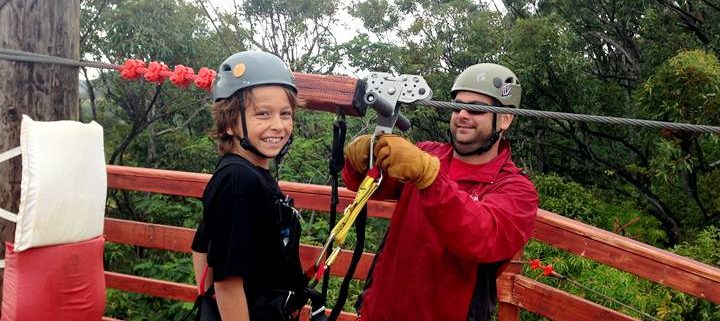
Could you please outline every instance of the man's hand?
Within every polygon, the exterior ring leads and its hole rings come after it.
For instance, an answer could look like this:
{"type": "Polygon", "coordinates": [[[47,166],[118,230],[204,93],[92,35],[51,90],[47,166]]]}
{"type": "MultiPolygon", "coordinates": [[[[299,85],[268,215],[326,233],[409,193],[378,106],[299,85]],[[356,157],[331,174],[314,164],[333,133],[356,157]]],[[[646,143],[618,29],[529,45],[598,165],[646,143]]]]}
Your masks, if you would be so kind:
{"type": "Polygon", "coordinates": [[[404,138],[394,135],[387,134],[380,136],[375,147],[375,154],[377,159],[376,164],[382,168],[388,175],[401,181],[411,183],[420,189],[424,189],[433,183],[436,178],[439,171],[440,163],[439,159],[421,150],[416,146],[404,138]]]}
{"type": "Polygon", "coordinates": [[[348,144],[344,152],[346,158],[350,164],[357,172],[365,174],[368,170],[369,156],[369,152],[371,136],[370,134],[366,134],[358,137],[348,144]]]}

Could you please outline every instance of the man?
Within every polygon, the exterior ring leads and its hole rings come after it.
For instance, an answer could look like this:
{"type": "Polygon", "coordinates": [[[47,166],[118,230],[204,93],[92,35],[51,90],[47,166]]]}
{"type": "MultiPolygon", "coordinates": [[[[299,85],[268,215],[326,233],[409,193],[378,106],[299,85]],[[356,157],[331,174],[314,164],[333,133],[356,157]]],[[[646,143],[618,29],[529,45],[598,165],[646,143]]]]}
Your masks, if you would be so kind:
{"type": "MultiPolygon", "coordinates": [[[[362,321],[410,320],[447,321],[488,320],[496,302],[495,278],[500,267],[506,263],[525,245],[532,233],[538,204],[537,192],[531,182],[512,161],[510,146],[503,136],[512,123],[513,115],[454,110],[450,120],[451,143],[425,142],[415,145],[396,135],[382,135],[375,146],[376,162],[390,178],[376,194],[376,198],[397,198],[398,202],[385,239],[370,273],[359,311],[362,321]]],[[[520,107],[521,87],[516,75],[501,65],[483,63],[471,66],[456,78],[451,92],[455,102],[508,107],[520,107]]],[[[366,170],[370,136],[365,134],[350,143],[345,152],[347,161],[343,174],[347,187],[356,190],[366,170]]]]}

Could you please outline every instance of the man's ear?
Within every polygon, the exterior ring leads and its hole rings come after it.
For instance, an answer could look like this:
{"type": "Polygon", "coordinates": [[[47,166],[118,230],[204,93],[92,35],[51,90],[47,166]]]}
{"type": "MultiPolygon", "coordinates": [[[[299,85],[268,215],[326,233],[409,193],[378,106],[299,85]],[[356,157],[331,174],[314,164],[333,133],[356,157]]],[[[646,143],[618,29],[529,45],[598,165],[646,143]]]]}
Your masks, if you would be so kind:
{"type": "Polygon", "coordinates": [[[510,114],[500,114],[499,117],[499,126],[500,130],[506,131],[510,126],[514,118],[514,115],[510,114]]]}

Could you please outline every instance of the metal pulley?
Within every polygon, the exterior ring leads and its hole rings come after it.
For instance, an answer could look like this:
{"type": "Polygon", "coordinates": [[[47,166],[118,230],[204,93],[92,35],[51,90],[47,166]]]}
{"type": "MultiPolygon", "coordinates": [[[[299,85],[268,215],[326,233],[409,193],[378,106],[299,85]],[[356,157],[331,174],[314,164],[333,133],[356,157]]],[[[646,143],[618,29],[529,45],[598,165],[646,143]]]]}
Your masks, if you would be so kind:
{"type": "Polygon", "coordinates": [[[405,74],[398,76],[382,72],[371,72],[365,80],[367,88],[364,97],[364,102],[378,113],[377,126],[376,125],[375,135],[382,133],[391,133],[393,128],[396,127],[403,131],[407,131],[411,127],[411,123],[405,116],[400,113],[400,107],[401,103],[410,104],[422,100],[430,100],[432,97],[432,90],[422,76],[405,74]]]}

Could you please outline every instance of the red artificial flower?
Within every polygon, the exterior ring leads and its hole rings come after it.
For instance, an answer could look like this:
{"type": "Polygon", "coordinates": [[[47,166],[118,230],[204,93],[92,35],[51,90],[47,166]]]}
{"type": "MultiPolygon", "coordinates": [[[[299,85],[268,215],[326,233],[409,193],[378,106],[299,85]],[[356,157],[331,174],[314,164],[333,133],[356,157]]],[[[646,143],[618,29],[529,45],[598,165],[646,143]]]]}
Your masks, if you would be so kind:
{"type": "Polygon", "coordinates": [[[202,67],[199,71],[197,75],[194,80],[195,85],[199,88],[207,91],[211,91],[213,81],[216,75],[216,71],[213,70],[206,67],[202,67]]]}
{"type": "Polygon", "coordinates": [[[548,276],[552,275],[554,271],[553,270],[553,266],[549,264],[543,268],[543,275],[548,276]]]}
{"type": "Polygon", "coordinates": [[[530,266],[531,270],[535,270],[541,267],[541,263],[539,259],[534,259],[530,261],[530,266]]]}
{"type": "Polygon", "coordinates": [[[191,82],[193,78],[195,78],[194,72],[192,68],[181,65],[176,65],[173,73],[169,78],[172,83],[176,86],[186,88],[191,82]]]}
{"type": "Polygon", "coordinates": [[[167,73],[169,73],[169,67],[162,62],[158,62],[152,61],[154,62],[150,62],[148,66],[144,76],[147,81],[157,83],[162,83],[165,79],[167,77],[167,73]]]}
{"type": "Polygon", "coordinates": [[[127,59],[124,63],[120,68],[120,74],[123,79],[134,80],[138,79],[142,73],[141,69],[145,68],[145,63],[141,60],[131,59],[127,59]]]}

